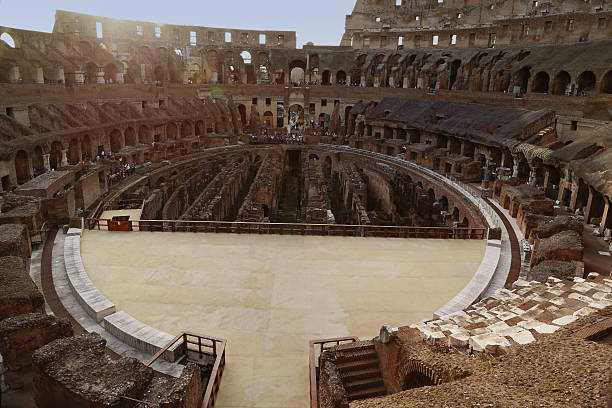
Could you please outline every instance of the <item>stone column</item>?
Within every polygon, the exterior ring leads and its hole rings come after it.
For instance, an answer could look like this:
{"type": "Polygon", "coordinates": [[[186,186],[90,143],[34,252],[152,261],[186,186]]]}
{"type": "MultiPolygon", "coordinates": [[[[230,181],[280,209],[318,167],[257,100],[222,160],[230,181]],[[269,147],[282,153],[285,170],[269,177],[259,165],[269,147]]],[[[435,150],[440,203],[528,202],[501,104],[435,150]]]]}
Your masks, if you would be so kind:
{"type": "Polygon", "coordinates": [[[519,173],[519,156],[517,155],[512,155],[513,159],[513,172],[512,177],[514,178],[518,177],[519,173]]]}
{"type": "Polygon", "coordinates": [[[41,67],[37,67],[36,70],[35,74],[34,83],[40,84],[44,84],[44,75],[43,68],[41,67]]]}
{"type": "Polygon", "coordinates": [[[98,68],[97,75],[97,83],[99,84],[103,84],[105,83],[105,79],[104,77],[105,73],[103,70],[103,68],[98,68]]]}
{"type": "Polygon", "coordinates": [[[63,148],[62,153],[61,166],[63,167],[68,165],[67,154],[67,150],[63,148]]]}
{"type": "Polygon", "coordinates": [[[47,172],[51,170],[50,165],[50,154],[43,154],[43,165],[46,172],[47,172]]]}

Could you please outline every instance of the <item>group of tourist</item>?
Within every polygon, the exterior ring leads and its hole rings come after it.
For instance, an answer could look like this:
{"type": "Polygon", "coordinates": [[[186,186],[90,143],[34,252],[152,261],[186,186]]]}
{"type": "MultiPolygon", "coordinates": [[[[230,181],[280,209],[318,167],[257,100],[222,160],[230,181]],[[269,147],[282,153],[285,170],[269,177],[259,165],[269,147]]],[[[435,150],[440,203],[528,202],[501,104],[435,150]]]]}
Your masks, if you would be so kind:
{"type": "Polygon", "coordinates": [[[252,134],[249,135],[250,144],[283,144],[300,145],[305,144],[305,140],[301,133],[295,134],[284,134],[278,135],[274,134],[268,135],[267,133],[259,136],[252,134]]]}
{"type": "Polygon", "coordinates": [[[111,167],[108,178],[109,180],[109,185],[112,185],[134,174],[135,170],[135,166],[128,164],[130,163],[125,163],[121,160],[118,167],[111,167]]]}

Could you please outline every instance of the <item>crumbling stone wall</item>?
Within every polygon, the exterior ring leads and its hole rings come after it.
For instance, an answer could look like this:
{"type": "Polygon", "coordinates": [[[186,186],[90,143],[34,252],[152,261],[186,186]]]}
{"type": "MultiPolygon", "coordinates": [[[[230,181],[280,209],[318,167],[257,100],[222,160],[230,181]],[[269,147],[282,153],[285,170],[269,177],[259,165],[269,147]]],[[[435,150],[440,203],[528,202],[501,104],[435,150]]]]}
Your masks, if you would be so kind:
{"type": "Polygon", "coordinates": [[[0,257],[0,320],[10,317],[28,313],[44,313],[44,299],[35,284],[30,277],[28,267],[24,259],[22,258],[10,256],[10,257],[0,257]]]}
{"type": "Polygon", "coordinates": [[[271,153],[265,156],[251,186],[249,191],[244,200],[238,213],[237,221],[254,222],[264,222],[270,220],[270,215],[278,209],[278,204],[283,165],[280,155],[275,153],[271,153]],[[267,209],[267,215],[264,209],[264,205],[267,209]]]}
{"type": "Polygon", "coordinates": [[[5,365],[11,370],[18,370],[31,364],[32,360],[32,352],[58,338],[69,337],[73,335],[72,327],[69,321],[55,317],[56,316],[33,313],[25,314],[8,318],[0,321],[0,353],[3,357],[5,365]]]}
{"type": "Polygon", "coordinates": [[[0,224],[0,257],[7,256],[14,256],[28,259],[31,255],[31,244],[27,226],[22,224],[0,224]]]}

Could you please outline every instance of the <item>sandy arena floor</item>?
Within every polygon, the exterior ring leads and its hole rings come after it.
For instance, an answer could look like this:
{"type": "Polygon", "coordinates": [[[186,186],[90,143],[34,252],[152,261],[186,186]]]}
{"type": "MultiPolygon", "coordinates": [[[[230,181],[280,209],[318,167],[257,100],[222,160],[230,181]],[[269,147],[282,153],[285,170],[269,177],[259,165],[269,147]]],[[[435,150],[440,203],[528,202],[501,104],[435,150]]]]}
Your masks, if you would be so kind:
{"type": "Polygon", "coordinates": [[[478,267],[484,254],[485,241],[318,237],[143,232],[137,233],[85,231],[81,248],[84,266],[94,284],[121,310],[154,327],[174,335],[184,330],[228,339],[227,364],[216,407],[262,407],[305,408],[309,402],[308,340],[352,335],[368,339],[377,336],[381,324],[406,325],[429,317],[467,284],[478,267]]]}

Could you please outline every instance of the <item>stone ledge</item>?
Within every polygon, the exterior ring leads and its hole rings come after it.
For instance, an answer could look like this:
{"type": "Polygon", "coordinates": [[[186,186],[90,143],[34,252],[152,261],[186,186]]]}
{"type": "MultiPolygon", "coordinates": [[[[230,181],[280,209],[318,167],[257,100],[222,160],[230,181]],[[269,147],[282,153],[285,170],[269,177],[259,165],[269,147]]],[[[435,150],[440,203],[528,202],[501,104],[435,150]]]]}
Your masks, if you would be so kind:
{"type": "Polygon", "coordinates": [[[107,316],[115,312],[115,305],[112,303],[93,285],[84,269],[80,254],[80,235],[66,237],[64,248],[64,258],[69,284],[77,300],[86,311],[96,322],[100,323],[107,316]]]}
{"type": "MultiPolygon", "coordinates": [[[[124,311],[121,311],[104,317],[104,328],[110,333],[124,342],[141,351],[154,355],[174,338],[169,334],[155,329],[139,321],[124,311]]],[[[161,357],[170,362],[176,362],[181,355],[182,341],[179,341],[166,351],[161,357]]]]}

